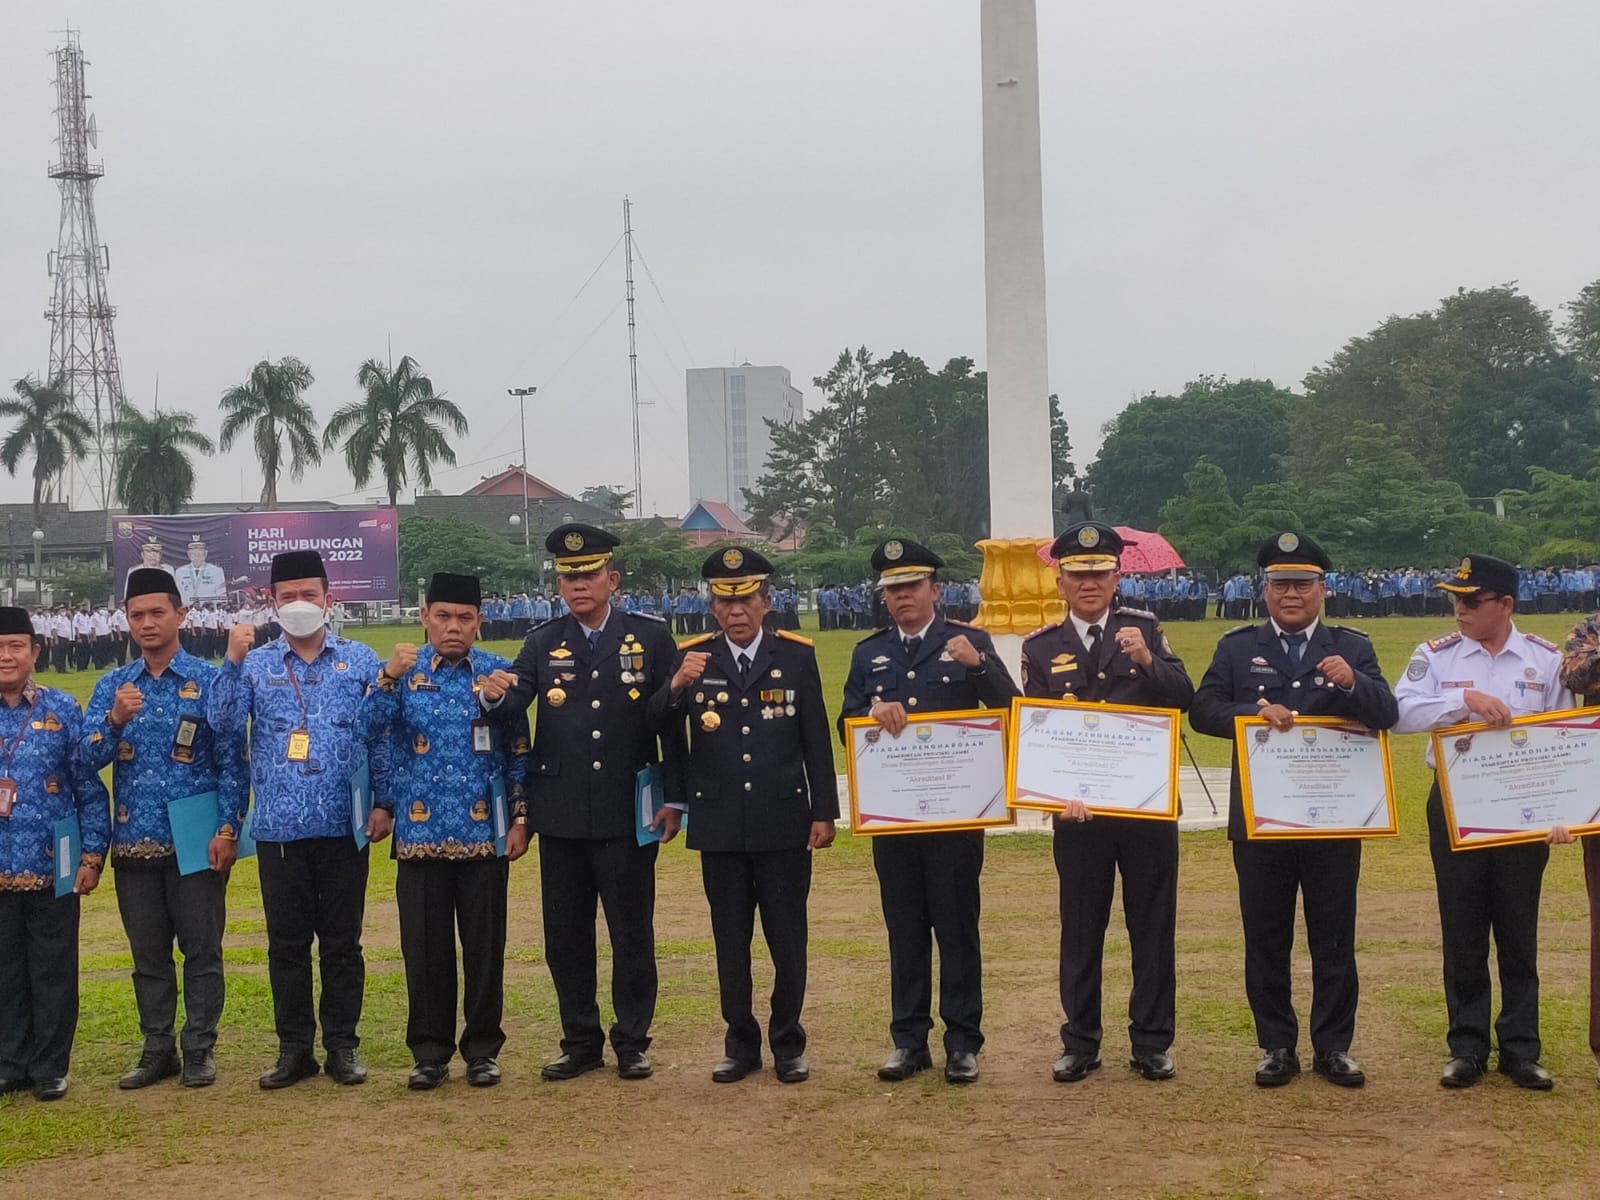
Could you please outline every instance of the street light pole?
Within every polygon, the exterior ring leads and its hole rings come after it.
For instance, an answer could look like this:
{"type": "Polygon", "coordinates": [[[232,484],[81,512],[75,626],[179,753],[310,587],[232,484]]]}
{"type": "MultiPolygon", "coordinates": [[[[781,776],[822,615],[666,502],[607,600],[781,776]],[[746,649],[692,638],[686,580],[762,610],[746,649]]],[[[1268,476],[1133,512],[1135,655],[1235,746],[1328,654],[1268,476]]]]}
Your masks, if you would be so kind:
{"type": "Polygon", "coordinates": [[[34,587],[36,602],[43,604],[42,560],[42,546],[45,536],[43,529],[36,527],[32,532],[32,537],[34,548],[34,587]]]}
{"type": "Polygon", "coordinates": [[[521,435],[522,460],[521,465],[523,500],[523,524],[525,551],[531,548],[531,526],[529,522],[529,506],[527,460],[525,413],[525,399],[537,393],[537,387],[507,388],[507,394],[518,397],[519,403],[519,427],[521,435]]]}

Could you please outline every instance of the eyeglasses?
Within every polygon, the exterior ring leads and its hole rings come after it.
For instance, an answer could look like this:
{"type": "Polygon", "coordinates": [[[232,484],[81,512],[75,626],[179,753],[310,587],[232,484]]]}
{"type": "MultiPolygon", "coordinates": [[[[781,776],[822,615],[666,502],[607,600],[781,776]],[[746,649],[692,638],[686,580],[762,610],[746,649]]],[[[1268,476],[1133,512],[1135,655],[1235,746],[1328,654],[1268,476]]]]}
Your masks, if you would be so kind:
{"type": "Polygon", "coordinates": [[[1454,599],[1459,606],[1469,609],[1476,609],[1486,602],[1495,602],[1508,598],[1501,594],[1486,592],[1479,592],[1468,594],[1458,594],[1454,599]]]}
{"type": "Polygon", "coordinates": [[[1308,594],[1321,585],[1322,580],[1268,580],[1268,586],[1276,591],[1294,594],[1308,594]]]}

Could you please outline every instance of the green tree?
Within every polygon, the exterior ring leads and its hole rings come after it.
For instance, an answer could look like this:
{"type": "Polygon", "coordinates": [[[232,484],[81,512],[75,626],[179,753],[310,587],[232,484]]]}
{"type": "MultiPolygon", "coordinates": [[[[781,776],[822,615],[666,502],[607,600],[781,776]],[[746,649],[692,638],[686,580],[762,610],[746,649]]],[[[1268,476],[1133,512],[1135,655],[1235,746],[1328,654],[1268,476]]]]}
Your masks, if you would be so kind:
{"type": "Polygon", "coordinates": [[[685,536],[672,529],[649,529],[632,522],[618,531],[621,541],[614,553],[613,562],[631,587],[669,585],[685,580],[698,580],[700,563],[707,552],[694,548],[685,536]]]}
{"type": "Polygon", "coordinates": [[[1052,483],[1054,492],[1069,491],[1076,485],[1077,469],[1071,458],[1072,452],[1069,426],[1062,412],[1058,394],[1052,393],[1048,399],[1052,465],[1052,483]]]}
{"type": "Polygon", "coordinates": [[[457,460],[448,435],[467,435],[468,421],[457,406],[442,393],[435,393],[432,381],[409,356],[404,356],[392,369],[376,359],[369,359],[358,369],[357,382],[365,391],[364,399],[341,407],[328,421],[322,437],[323,450],[331,450],[343,439],[344,458],[357,488],[365,488],[376,473],[381,475],[391,507],[412,474],[420,487],[432,486],[431,467],[437,461],[453,466],[457,460]]]}
{"type": "Polygon", "coordinates": [[[113,576],[111,571],[96,562],[69,562],[56,567],[50,579],[50,588],[53,599],[58,602],[74,604],[86,599],[95,605],[107,602],[112,596],[113,576]]]}
{"type": "Polygon", "coordinates": [[[1158,524],[1163,503],[1180,492],[1184,474],[1203,457],[1223,470],[1236,500],[1255,485],[1280,479],[1279,458],[1287,450],[1289,417],[1298,397],[1268,381],[1205,376],[1189,383],[1178,396],[1147,395],[1133,402],[1105,425],[1101,451],[1085,477],[1099,517],[1146,529],[1158,524]]]}
{"type": "Polygon", "coordinates": [[[524,553],[523,547],[473,524],[455,518],[412,515],[401,520],[398,531],[400,569],[402,580],[426,579],[440,571],[480,576],[486,591],[527,591],[538,574],[537,564],[524,553]]]}
{"type": "Polygon", "coordinates": [[[68,463],[82,461],[87,455],[94,434],[93,425],[77,411],[59,379],[46,386],[30,376],[15,381],[13,397],[0,398],[0,417],[17,417],[17,423],[0,443],[0,464],[14,477],[25,455],[33,458],[33,486],[32,499],[34,526],[41,529],[44,497],[51,483],[62,474],[68,463]]]}
{"type": "Polygon", "coordinates": [[[1170,499],[1162,506],[1160,531],[1192,568],[1223,570],[1235,566],[1240,556],[1239,535],[1241,508],[1233,498],[1226,473],[1217,465],[1202,457],[1184,476],[1186,491],[1170,499]]]}
{"type": "Polygon", "coordinates": [[[315,379],[309,367],[293,356],[280,359],[276,364],[265,359],[256,364],[246,382],[224,392],[219,405],[224,415],[219,438],[220,449],[225,453],[248,427],[263,476],[261,503],[268,511],[278,506],[278,479],[283,467],[283,438],[288,437],[290,478],[300,481],[307,467],[320,462],[315,415],[302,395],[315,379]]]}
{"type": "Polygon", "coordinates": [[[578,498],[585,503],[604,509],[619,518],[624,517],[633,503],[634,493],[630,490],[626,490],[620,485],[593,485],[582,490],[578,498]]]}
{"type": "Polygon", "coordinates": [[[110,429],[118,447],[113,489],[119,502],[133,513],[169,514],[178,512],[192,497],[196,483],[191,452],[210,455],[214,449],[210,439],[198,431],[193,413],[155,410],[149,417],[130,404],[122,404],[110,429]]]}
{"type": "Polygon", "coordinates": [[[1562,305],[1567,317],[1560,331],[1564,347],[1577,361],[1590,379],[1600,378],[1600,279],[1585,286],[1576,298],[1562,305]]]}

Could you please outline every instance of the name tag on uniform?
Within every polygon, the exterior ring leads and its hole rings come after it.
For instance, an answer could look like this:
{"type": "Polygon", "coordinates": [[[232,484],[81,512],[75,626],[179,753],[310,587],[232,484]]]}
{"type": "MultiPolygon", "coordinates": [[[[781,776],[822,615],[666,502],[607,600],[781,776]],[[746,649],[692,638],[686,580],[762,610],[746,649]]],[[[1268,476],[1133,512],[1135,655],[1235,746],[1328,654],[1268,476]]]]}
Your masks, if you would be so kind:
{"type": "Polygon", "coordinates": [[[1470,689],[1474,687],[1474,681],[1469,680],[1467,681],[1441,681],[1440,686],[1443,689],[1470,689]]]}
{"type": "Polygon", "coordinates": [[[480,755],[486,755],[493,752],[491,725],[484,719],[476,719],[471,722],[472,742],[473,753],[480,755]]]}
{"type": "Polygon", "coordinates": [[[0,818],[9,818],[13,810],[18,788],[16,781],[9,778],[0,778],[0,818]]]}
{"type": "Polygon", "coordinates": [[[171,756],[176,762],[188,764],[194,762],[195,746],[200,728],[200,719],[190,713],[180,717],[175,735],[171,756]]]}
{"type": "Polygon", "coordinates": [[[289,736],[286,756],[288,761],[295,762],[307,762],[309,758],[310,739],[308,730],[302,729],[295,729],[289,736]]]}

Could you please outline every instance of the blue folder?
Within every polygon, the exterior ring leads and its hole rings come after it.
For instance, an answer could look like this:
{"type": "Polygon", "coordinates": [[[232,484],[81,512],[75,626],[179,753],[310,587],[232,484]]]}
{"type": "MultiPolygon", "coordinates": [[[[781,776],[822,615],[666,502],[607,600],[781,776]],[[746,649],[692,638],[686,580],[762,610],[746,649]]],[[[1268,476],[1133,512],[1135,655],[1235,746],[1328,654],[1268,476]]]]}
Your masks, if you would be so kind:
{"type": "MultiPolygon", "coordinates": [[[[215,835],[219,823],[217,791],[211,791],[168,801],[168,813],[180,874],[189,875],[210,869],[209,846],[215,835]]],[[[256,845],[249,831],[252,812],[247,818],[237,840],[236,857],[241,860],[256,854],[256,845]]]]}
{"type": "Polygon", "coordinates": [[[506,786],[503,777],[495,776],[491,784],[492,795],[491,804],[494,833],[494,843],[497,856],[503,858],[506,854],[506,846],[509,823],[509,815],[506,786]]]}
{"type": "MultiPolygon", "coordinates": [[[[635,807],[637,821],[636,840],[639,847],[662,841],[662,831],[650,825],[665,803],[664,778],[660,763],[648,765],[637,773],[635,807]]],[[[680,830],[687,830],[688,814],[683,812],[680,816],[680,830]]]]}
{"type": "Polygon", "coordinates": [[[55,874],[54,887],[55,895],[59,898],[72,893],[81,858],[81,828],[78,816],[74,813],[52,824],[52,849],[55,874]]]}
{"type": "Polygon", "coordinates": [[[369,765],[364,763],[350,777],[350,799],[352,834],[358,849],[365,848],[368,844],[366,830],[373,808],[373,799],[369,765]]]}

